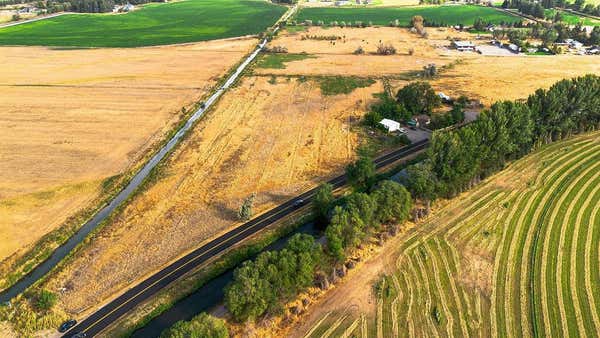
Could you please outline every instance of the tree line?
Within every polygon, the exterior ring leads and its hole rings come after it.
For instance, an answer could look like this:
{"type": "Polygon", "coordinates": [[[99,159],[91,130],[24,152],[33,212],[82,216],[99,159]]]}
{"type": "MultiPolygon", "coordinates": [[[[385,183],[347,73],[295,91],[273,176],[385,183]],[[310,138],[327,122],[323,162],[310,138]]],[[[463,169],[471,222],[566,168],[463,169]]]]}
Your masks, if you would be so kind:
{"type": "Polygon", "coordinates": [[[484,178],[502,169],[508,162],[519,158],[527,154],[538,145],[552,142],[574,134],[598,129],[600,125],[600,77],[592,74],[581,77],[557,82],[547,90],[539,89],[524,101],[503,101],[493,104],[490,109],[483,112],[476,121],[462,128],[450,131],[434,132],[426,159],[423,163],[409,167],[406,183],[414,197],[429,201],[438,196],[451,197],[469,188],[484,178]]]}
{"type": "Polygon", "coordinates": [[[520,0],[504,0],[502,7],[505,8],[513,8],[518,9],[521,13],[531,15],[538,18],[545,18],[544,9],[561,8],[566,8],[581,12],[595,16],[600,16],[600,4],[596,5],[592,3],[585,3],[585,0],[577,0],[572,3],[568,2],[565,0],[544,0],[540,1],[520,0]]]}
{"type": "Polygon", "coordinates": [[[412,200],[408,191],[400,184],[387,180],[377,182],[375,166],[370,156],[362,154],[359,159],[347,167],[346,174],[354,192],[339,199],[334,198],[332,185],[324,184],[317,190],[312,205],[315,222],[325,229],[326,244],[322,246],[310,235],[296,234],[289,241],[285,248],[280,251],[269,251],[261,253],[255,260],[245,262],[235,270],[233,279],[225,290],[225,305],[236,321],[254,320],[266,314],[281,313],[286,302],[296,297],[298,293],[314,283],[316,274],[324,276],[336,271],[336,267],[343,263],[348,253],[357,247],[384,227],[394,229],[408,218],[412,205],[412,200]]]}
{"type": "MultiPolygon", "coordinates": [[[[317,190],[312,205],[315,221],[325,227],[325,243],[322,247],[311,235],[295,234],[283,250],[263,252],[254,260],[245,262],[235,270],[233,279],[225,290],[225,306],[237,321],[255,320],[262,316],[281,312],[285,303],[295,298],[297,294],[315,282],[315,276],[336,273],[337,267],[346,260],[349,253],[374,235],[397,231],[397,225],[407,220],[412,210],[414,219],[418,219],[418,209],[413,208],[413,198],[422,201],[428,210],[432,201],[439,197],[452,197],[476,184],[482,179],[502,169],[508,162],[524,156],[540,145],[556,141],[574,134],[598,129],[600,125],[600,77],[592,75],[557,82],[547,90],[539,89],[525,100],[496,102],[474,122],[457,129],[434,132],[425,160],[407,167],[401,184],[377,176],[374,163],[369,155],[362,152],[357,160],[346,167],[346,176],[353,192],[336,200],[331,186],[325,183],[317,190]]],[[[426,110],[427,104],[422,103],[409,109],[426,110]]]]}
{"type": "MultiPolygon", "coordinates": [[[[85,13],[98,13],[111,12],[115,5],[123,5],[127,3],[137,5],[152,2],[163,2],[159,0],[79,0],[49,0],[45,1],[39,1],[35,3],[35,7],[41,9],[46,10],[46,13],[54,13],[66,11],[85,13]]],[[[27,3],[29,1],[22,0],[0,0],[0,6],[16,4],[27,3]]]]}

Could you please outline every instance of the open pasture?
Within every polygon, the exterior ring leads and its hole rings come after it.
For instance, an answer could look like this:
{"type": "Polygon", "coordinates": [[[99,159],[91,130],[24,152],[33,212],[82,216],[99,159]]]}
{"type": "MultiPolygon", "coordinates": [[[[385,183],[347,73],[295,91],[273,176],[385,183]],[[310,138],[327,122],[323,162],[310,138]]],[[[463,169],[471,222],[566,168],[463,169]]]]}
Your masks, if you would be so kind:
{"type": "MultiPolygon", "coordinates": [[[[427,222],[402,235],[401,244],[395,244],[396,256],[380,267],[383,275],[373,293],[375,300],[372,305],[365,306],[351,298],[327,299],[310,316],[310,321],[295,332],[293,336],[323,337],[326,327],[335,327],[335,331],[363,337],[466,336],[595,336],[600,329],[600,293],[594,286],[600,284],[600,267],[598,262],[600,234],[600,134],[596,132],[546,146],[526,157],[513,163],[505,170],[489,178],[473,190],[458,197],[436,211],[427,222]]],[[[332,294],[348,294],[341,290],[354,288],[354,284],[350,282],[342,284],[332,294]]]]}
{"type": "Polygon", "coordinates": [[[412,16],[420,15],[424,18],[426,22],[448,25],[472,25],[477,18],[481,18],[487,22],[493,23],[508,22],[516,22],[521,21],[521,18],[499,11],[489,7],[465,5],[454,5],[450,6],[414,7],[378,7],[344,8],[304,8],[300,10],[296,18],[300,22],[307,20],[312,20],[313,22],[322,21],[327,24],[333,21],[352,23],[356,21],[371,22],[375,25],[388,25],[391,21],[398,20],[401,26],[409,27],[412,16]]]}
{"type": "Polygon", "coordinates": [[[270,26],[286,11],[285,7],[258,0],[221,0],[217,1],[201,0],[186,0],[163,4],[149,4],[127,14],[80,14],[66,15],[21,25],[0,29],[0,45],[28,45],[51,46],[93,47],[133,47],[182,43],[228,38],[256,34],[270,26]]]}

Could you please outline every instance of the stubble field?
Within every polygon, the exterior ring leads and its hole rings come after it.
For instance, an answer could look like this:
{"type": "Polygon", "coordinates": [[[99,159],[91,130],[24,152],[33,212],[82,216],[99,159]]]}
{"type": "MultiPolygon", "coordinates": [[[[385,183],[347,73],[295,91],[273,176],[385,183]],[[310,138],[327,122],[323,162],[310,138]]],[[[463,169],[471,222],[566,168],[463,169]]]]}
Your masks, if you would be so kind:
{"type": "Polygon", "coordinates": [[[0,49],[0,63],[8,66],[0,69],[2,93],[0,103],[0,213],[0,256],[2,276],[1,285],[8,276],[5,269],[44,235],[60,226],[68,218],[98,198],[107,179],[121,173],[141,159],[147,149],[158,143],[180,121],[182,107],[188,107],[203,96],[215,81],[253,47],[255,39],[233,41],[218,41],[185,46],[157,47],[132,50],[113,49],[79,50],[56,50],[33,47],[5,47],[0,49]]]}
{"type": "MultiPolygon", "coordinates": [[[[600,64],[597,57],[572,55],[546,56],[512,56],[508,57],[488,56],[472,53],[463,53],[450,49],[450,38],[474,40],[474,35],[448,28],[428,28],[429,38],[424,39],[402,28],[380,27],[356,28],[329,28],[311,27],[303,32],[284,32],[271,42],[269,46],[282,46],[288,49],[289,55],[305,53],[309,56],[285,63],[285,67],[280,69],[266,68],[259,68],[254,71],[259,74],[293,75],[310,76],[334,75],[372,77],[388,77],[397,88],[401,87],[411,80],[418,80],[417,73],[429,63],[435,63],[440,71],[439,76],[429,81],[435,89],[452,96],[466,95],[481,100],[486,106],[497,100],[523,98],[539,87],[545,88],[563,78],[593,73],[600,73],[600,64]],[[379,43],[394,45],[398,54],[389,56],[373,55],[379,43]],[[329,41],[302,38],[304,36],[337,36],[341,38],[334,43],[329,41]],[[352,54],[360,45],[365,51],[365,55],[352,54]]],[[[488,43],[484,40],[475,43],[488,43]]]]}
{"type": "Polygon", "coordinates": [[[356,271],[352,278],[381,274],[377,287],[369,290],[363,287],[359,297],[373,299],[369,304],[353,299],[354,281],[347,281],[333,291],[302,325],[294,330],[292,336],[323,337],[329,332],[336,336],[388,337],[421,336],[594,336],[600,328],[599,312],[600,294],[594,286],[600,282],[598,265],[600,226],[600,177],[599,172],[600,138],[598,132],[547,146],[512,164],[504,171],[488,179],[473,190],[445,204],[427,220],[402,236],[394,246],[396,256],[375,266],[375,271],[356,271]]]}
{"type": "Polygon", "coordinates": [[[68,313],[78,313],[89,309],[145,274],[152,272],[183,253],[197,247],[217,234],[239,223],[236,214],[243,198],[255,193],[255,214],[264,211],[316,185],[322,180],[338,173],[354,158],[359,136],[351,129],[373,98],[372,94],[381,90],[379,84],[357,89],[348,95],[322,96],[317,82],[279,77],[274,84],[270,77],[245,77],[240,84],[225,95],[218,104],[197,126],[160,171],[158,179],[139,195],[100,232],[89,246],[64,270],[49,281],[48,288],[55,290],[63,287],[67,289],[60,297],[62,306],[68,313]]]}

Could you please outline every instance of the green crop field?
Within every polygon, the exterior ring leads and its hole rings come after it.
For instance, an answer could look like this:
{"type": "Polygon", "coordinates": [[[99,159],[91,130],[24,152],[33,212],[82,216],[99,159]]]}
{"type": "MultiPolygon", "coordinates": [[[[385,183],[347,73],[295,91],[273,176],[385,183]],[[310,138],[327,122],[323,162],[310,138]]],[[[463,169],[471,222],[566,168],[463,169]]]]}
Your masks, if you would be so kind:
{"type": "Polygon", "coordinates": [[[429,221],[404,235],[397,260],[375,287],[377,306],[374,315],[358,314],[352,310],[329,313],[314,323],[307,336],[321,338],[323,332],[343,332],[345,336],[380,337],[428,336],[527,337],[595,337],[600,331],[600,242],[600,132],[545,146],[483,182],[471,191],[458,197],[450,204],[436,212],[429,221]]]}
{"type": "Polygon", "coordinates": [[[408,26],[412,17],[416,15],[420,15],[424,17],[427,22],[432,22],[445,25],[455,25],[459,24],[470,25],[479,17],[488,22],[497,24],[503,22],[517,22],[522,20],[518,17],[487,7],[466,5],[464,6],[446,6],[424,7],[402,7],[356,8],[306,8],[301,10],[296,17],[297,21],[312,20],[315,22],[320,20],[326,23],[334,21],[344,21],[348,23],[356,21],[371,22],[376,25],[387,25],[392,21],[397,19],[402,26],[408,26]]]}
{"type": "Polygon", "coordinates": [[[21,25],[0,29],[0,45],[29,45],[91,47],[132,47],[192,42],[240,36],[259,33],[271,25],[286,11],[285,7],[258,0],[185,0],[185,1],[163,4],[151,4],[127,14],[80,14],[66,15],[21,25]]]}
{"type": "MultiPolygon", "coordinates": [[[[591,18],[585,17],[572,13],[565,11],[560,11],[562,17],[562,21],[570,25],[576,25],[578,22],[585,26],[600,26],[600,20],[596,20],[591,18]]],[[[545,9],[545,16],[549,18],[553,18],[555,16],[556,10],[552,9],[545,9]]]]}

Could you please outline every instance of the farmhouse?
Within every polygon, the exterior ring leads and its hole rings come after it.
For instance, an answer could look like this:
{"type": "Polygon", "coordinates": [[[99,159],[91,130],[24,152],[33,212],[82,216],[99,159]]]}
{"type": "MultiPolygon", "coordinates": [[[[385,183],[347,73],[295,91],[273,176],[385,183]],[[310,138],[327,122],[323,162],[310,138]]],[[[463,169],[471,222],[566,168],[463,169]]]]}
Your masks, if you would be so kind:
{"type": "Polygon", "coordinates": [[[568,44],[569,48],[575,49],[579,49],[583,47],[583,43],[579,42],[579,41],[572,39],[567,39],[563,40],[568,44]]]}
{"type": "Polygon", "coordinates": [[[475,44],[470,41],[453,41],[453,46],[459,51],[474,51],[475,49],[475,44]]]}
{"type": "Polygon", "coordinates": [[[520,49],[517,45],[513,44],[508,44],[507,47],[507,49],[514,53],[519,53],[520,49]]]}
{"type": "Polygon", "coordinates": [[[334,2],[335,6],[341,6],[348,5],[350,2],[346,0],[339,0],[334,2]]]}
{"type": "Polygon", "coordinates": [[[401,126],[399,122],[392,120],[383,118],[379,123],[383,125],[388,131],[389,132],[393,132],[401,129],[401,126]]]}

